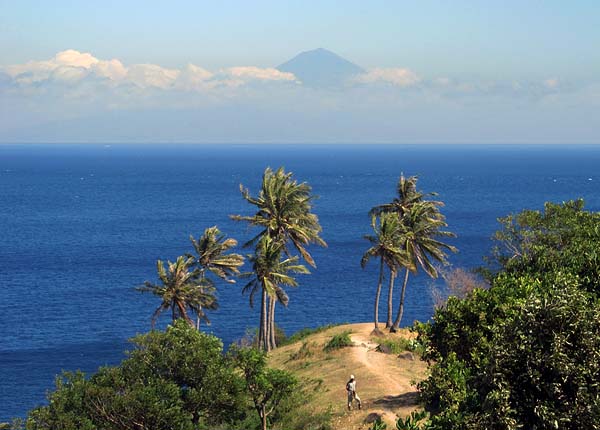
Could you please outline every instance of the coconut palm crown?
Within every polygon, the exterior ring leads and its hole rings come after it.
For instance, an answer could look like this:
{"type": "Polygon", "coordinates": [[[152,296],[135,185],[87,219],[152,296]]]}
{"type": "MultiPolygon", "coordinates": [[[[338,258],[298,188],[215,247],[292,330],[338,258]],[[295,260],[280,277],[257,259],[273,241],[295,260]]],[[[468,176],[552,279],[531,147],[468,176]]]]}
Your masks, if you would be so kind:
{"type": "Polygon", "coordinates": [[[147,281],[136,290],[143,292],[149,292],[161,298],[161,303],[154,312],[151,319],[153,329],[157,319],[163,311],[170,309],[173,322],[180,318],[186,320],[190,325],[195,326],[189,312],[195,313],[198,317],[210,322],[202,309],[216,309],[218,305],[214,295],[214,288],[209,285],[202,285],[201,278],[199,278],[197,270],[189,270],[194,262],[193,258],[181,256],[174,262],[167,261],[167,268],[162,260],[157,260],[157,273],[160,282],[156,284],[147,281]]]}
{"type": "Polygon", "coordinates": [[[325,241],[320,237],[321,228],[317,216],[311,212],[312,200],[316,197],[311,194],[311,187],[305,182],[299,183],[292,178],[292,172],[286,173],[282,167],[275,171],[268,167],[263,174],[261,188],[257,197],[251,196],[250,191],[240,184],[241,195],[251,204],[257,207],[257,213],[251,216],[233,215],[232,219],[240,221],[247,221],[253,226],[257,226],[263,228],[259,233],[243,246],[247,247],[257,243],[260,238],[267,235],[276,241],[282,243],[282,251],[289,255],[288,243],[292,243],[306,262],[313,267],[316,267],[314,260],[305,247],[312,243],[322,246],[327,246],[325,241]]]}
{"type": "Polygon", "coordinates": [[[196,241],[192,235],[190,239],[196,253],[193,257],[195,265],[199,270],[201,276],[213,282],[207,275],[211,274],[229,283],[235,283],[234,277],[240,274],[239,268],[244,264],[244,258],[241,254],[227,253],[238,244],[237,240],[228,237],[219,230],[217,226],[213,226],[205,229],[202,235],[196,241]]]}

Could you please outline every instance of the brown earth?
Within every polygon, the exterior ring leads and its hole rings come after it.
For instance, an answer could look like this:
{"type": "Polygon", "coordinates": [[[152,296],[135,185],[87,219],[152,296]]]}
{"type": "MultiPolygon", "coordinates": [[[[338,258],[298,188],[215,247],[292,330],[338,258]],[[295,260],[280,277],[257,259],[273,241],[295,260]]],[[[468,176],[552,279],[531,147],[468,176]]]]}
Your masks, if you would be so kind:
{"type": "MultiPolygon", "coordinates": [[[[368,416],[380,415],[390,428],[394,428],[397,416],[405,417],[417,408],[417,393],[414,383],[424,379],[426,372],[426,364],[411,354],[387,354],[377,351],[377,337],[372,336],[373,323],[364,323],[339,326],[311,335],[299,342],[279,348],[270,353],[269,361],[272,366],[285,369],[296,375],[303,383],[305,389],[313,394],[306,407],[306,413],[331,412],[333,428],[337,430],[368,429],[371,425],[366,422],[368,416]],[[362,410],[358,410],[356,404],[352,411],[347,410],[345,385],[351,374],[355,374],[357,384],[357,393],[362,401],[362,410]],[[350,337],[354,345],[330,352],[322,351],[332,336],[350,330],[350,337]]],[[[384,337],[390,339],[413,337],[406,329],[396,333],[385,333],[384,337]]]]}

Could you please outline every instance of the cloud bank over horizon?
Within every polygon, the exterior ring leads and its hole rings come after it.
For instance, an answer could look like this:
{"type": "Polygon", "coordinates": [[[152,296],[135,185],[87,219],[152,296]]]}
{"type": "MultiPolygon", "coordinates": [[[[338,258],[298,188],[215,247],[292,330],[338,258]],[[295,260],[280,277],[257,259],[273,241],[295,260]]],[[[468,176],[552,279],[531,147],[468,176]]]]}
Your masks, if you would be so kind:
{"type": "Polygon", "coordinates": [[[372,68],[342,79],[329,87],[316,87],[304,82],[293,73],[275,68],[247,65],[211,70],[192,64],[178,69],[152,64],[126,64],[118,59],[99,59],[91,53],[68,49],[47,60],[34,60],[19,64],[0,66],[0,142],[133,142],[156,141],[191,142],[472,142],[600,142],[600,126],[593,121],[600,110],[600,84],[593,82],[576,84],[565,81],[551,73],[538,81],[477,81],[444,77],[425,77],[407,67],[389,68],[372,68]]]}

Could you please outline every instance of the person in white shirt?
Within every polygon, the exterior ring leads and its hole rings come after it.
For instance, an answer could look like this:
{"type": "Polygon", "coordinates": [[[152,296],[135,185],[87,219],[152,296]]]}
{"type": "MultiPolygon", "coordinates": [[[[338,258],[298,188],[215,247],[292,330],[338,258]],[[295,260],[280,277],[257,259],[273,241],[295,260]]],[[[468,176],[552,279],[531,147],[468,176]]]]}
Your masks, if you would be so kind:
{"type": "Polygon", "coordinates": [[[353,400],[356,400],[358,404],[358,408],[361,409],[361,402],[360,398],[356,393],[356,381],[354,375],[350,375],[350,380],[348,381],[346,385],[346,389],[348,394],[348,410],[352,410],[352,404],[353,400]]]}

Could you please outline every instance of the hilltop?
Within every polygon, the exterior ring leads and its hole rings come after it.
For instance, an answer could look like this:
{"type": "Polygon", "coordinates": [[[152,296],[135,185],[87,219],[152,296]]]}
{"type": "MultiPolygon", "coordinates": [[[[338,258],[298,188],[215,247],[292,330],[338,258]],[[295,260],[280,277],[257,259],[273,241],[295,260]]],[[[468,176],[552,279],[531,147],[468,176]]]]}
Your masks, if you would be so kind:
{"type": "Polygon", "coordinates": [[[311,335],[292,344],[281,347],[269,354],[269,365],[287,370],[306,382],[306,389],[315,393],[305,406],[307,415],[331,410],[333,428],[337,430],[368,429],[367,416],[373,417],[380,414],[390,429],[395,427],[396,416],[406,416],[417,407],[417,391],[412,382],[424,379],[427,365],[410,352],[388,354],[377,351],[378,345],[385,342],[402,343],[414,336],[406,330],[402,330],[398,333],[386,333],[384,337],[376,338],[370,335],[373,328],[373,323],[364,323],[337,326],[311,335]],[[355,374],[357,381],[357,391],[362,400],[363,405],[362,410],[347,411],[345,386],[350,374],[355,374]],[[353,346],[325,352],[324,348],[333,336],[349,331],[353,346]]]}

